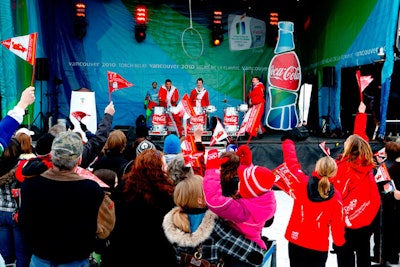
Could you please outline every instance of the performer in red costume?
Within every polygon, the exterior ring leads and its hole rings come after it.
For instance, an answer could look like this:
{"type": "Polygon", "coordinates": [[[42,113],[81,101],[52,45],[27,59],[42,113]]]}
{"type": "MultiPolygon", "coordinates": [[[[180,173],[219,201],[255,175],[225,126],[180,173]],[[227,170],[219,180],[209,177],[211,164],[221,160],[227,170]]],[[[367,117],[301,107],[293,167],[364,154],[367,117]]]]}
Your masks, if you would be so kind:
{"type": "MultiPolygon", "coordinates": [[[[172,107],[173,107],[177,106],[179,98],[179,92],[177,88],[176,87],[172,85],[172,81],[170,79],[166,79],[165,84],[160,87],[158,95],[159,97],[159,102],[160,106],[164,107],[167,111],[172,107]]],[[[184,129],[183,128],[181,119],[179,116],[179,114],[175,114],[171,112],[172,117],[176,125],[177,130],[179,134],[179,136],[183,133],[184,129]]]]}
{"type": "Polygon", "coordinates": [[[209,96],[208,92],[203,86],[203,80],[202,78],[198,78],[197,80],[197,84],[196,88],[193,89],[190,94],[190,102],[193,107],[201,107],[205,109],[206,107],[210,105],[209,96]]]}

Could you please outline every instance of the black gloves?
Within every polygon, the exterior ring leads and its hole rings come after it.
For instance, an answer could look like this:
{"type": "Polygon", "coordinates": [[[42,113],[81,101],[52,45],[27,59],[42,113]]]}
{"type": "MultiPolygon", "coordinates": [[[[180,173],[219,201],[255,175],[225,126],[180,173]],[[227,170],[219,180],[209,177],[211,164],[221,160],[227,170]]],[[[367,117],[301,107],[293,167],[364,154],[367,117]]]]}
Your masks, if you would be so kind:
{"type": "Polygon", "coordinates": [[[69,128],[72,132],[74,129],[74,125],[71,121],[69,117],[67,117],[66,120],[68,124],[67,127],[68,130],[69,128]]]}
{"type": "Polygon", "coordinates": [[[144,104],[144,109],[147,110],[147,106],[145,105],[144,104]]]}
{"type": "Polygon", "coordinates": [[[88,130],[86,125],[80,121],[79,120],[80,126],[83,132],[86,132],[88,130]]]}

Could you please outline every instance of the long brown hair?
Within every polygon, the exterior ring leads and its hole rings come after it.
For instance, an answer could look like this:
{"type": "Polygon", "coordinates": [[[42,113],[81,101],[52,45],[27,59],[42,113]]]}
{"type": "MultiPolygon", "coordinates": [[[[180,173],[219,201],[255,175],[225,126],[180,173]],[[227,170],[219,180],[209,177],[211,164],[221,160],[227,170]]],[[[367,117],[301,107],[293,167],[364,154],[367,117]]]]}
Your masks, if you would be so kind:
{"type": "Polygon", "coordinates": [[[160,194],[163,193],[170,195],[172,197],[174,189],[174,184],[165,169],[165,160],[163,160],[163,153],[155,149],[146,149],[137,156],[130,171],[124,175],[122,179],[126,182],[123,190],[125,197],[128,202],[138,197],[142,198],[147,202],[151,204],[155,204],[155,201],[160,194]]]}
{"type": "Polygon", "coordinates": [[[19,142],[21,146],[21,154],[25,154],[24,153],[28,154],[33,152],[32,145],[32,140],[30,136],[24,133],[18,133],[15,137],[19,142]]]}
{"type": "Polygon", "coordinates": [[[360,135],[353,134],[348,137],[345,142],[344,151],[341,157],[346,159],[347,161],[352,162],[356,162],[362,166],[375,165],[373,158],[373,153],[369,144],[369,143],[359,136],[360,135]]]}

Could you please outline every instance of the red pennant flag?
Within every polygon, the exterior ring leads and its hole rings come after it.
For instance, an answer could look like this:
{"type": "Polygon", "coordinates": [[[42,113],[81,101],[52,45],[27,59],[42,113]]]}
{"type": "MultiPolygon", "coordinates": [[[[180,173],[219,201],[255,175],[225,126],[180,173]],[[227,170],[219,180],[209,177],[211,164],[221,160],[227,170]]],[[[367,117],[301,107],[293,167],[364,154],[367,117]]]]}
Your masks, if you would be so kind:
{"type": "Polygon", "coordinates": [[[329,147],[326,146],[326,141],[324,141],[320,143],[319,146],[322,150],[327,156],[330,156],[330,151],[329,147]]]}
{"type": "Polygon", "coordinates": [[[129,87],[134,86],[134,84],[130,83],[117,73],[109,71],[107,72],[108,80],[109,92],[111,93],[115,91],[129,87]]]}
{"type": "Polygon", "coordinates": [[[212,146],[218,142],[226,138],[230,138],[229,137],[225,129],[222,125],[218,118],[217,119],[217,123],[213,133],[213,135],[210,141],[210,146],[212,146]]]}
{"type": "Polygon", "coordinates": [[[2,45],[21,58],[29,63],[29,64],[33,65],[35,64],[36,56],[37,34],[38,33],[33,33],[28,35],[15,37],[2,41],[1,42],[2,45]]]}
{"type": "Polygon", "coordinates": [[[363,101],[363,92],[368,85],[374,80],[371,75],[363,76],[361,76],[361,74],[360,70],[357,70],[356,73],[356,77],[359,89],[360,95],[360,101],[363,101]]]}
{"type": "Polygon", "coordinates": [[[78,111],[74,111],[76,112],[72,112],[71,114],[74,118],[80,122],[84,117],[89,116],[91,115],[89,114],[84,113],[86,112],[78,111]]]}

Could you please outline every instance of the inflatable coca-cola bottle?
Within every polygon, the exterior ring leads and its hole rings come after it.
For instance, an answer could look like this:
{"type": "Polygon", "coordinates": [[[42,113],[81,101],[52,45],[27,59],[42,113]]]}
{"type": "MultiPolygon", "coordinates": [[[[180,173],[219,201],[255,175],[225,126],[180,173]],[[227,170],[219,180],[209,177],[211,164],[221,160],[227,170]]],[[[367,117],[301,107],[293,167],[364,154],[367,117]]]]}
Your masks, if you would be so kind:
{"type": "Polygon", "coordinates": [[[278,40],[274,51],[275,55],[271,60],[268,71],[268,88],[266,111],[266,125],[272,129],[285,130],[289,130],[295,128],[298,124],[298,117],[296,107],[298,92],[301,82],[301,72],[299,60],[294,50],[295,47],[293,38],[294,24],[288,21],[281,21],[277,24],[279,29],[278,36],[278,40]]]}

